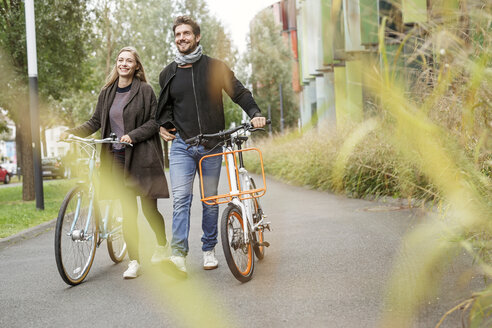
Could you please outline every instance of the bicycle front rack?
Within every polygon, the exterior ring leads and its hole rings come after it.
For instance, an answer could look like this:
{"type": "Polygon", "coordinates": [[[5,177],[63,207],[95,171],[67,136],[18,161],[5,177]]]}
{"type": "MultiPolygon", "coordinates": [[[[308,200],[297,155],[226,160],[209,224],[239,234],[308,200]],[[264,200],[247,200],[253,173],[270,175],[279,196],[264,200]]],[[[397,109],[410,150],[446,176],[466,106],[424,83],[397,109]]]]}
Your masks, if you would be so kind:
{"type": "Polygon", "coordinates": [[[199,163],[199,168],[201,192],[202,197],[201,201],[209,205],[215,205],[229,203],[232,199],[236,197],[242,200],[256,198],[263,196],[266,192],[266,183],[262,156],[261,151],[257,148],[246,148],[244,149],[229,151],[225,151],[221,153],[203,156],[199,163]],[[207,197],[203,197],[204,193],[204,188],[202,170],[202,161],[209,157],[220,156],[224,156],[224,160],[228,154],[232,154],[234,157],[234,165],[235,179],[237,182],[237,188],[238,192],[233,192],[233,183],[229,171],[229,164],[227,160],[225,160],[227,176],[228,177],[229,193],[216,195],[207,197]],[[256,151],[259,157],[263,183],[263,187],[249,190],[243,190],[240,180],[237,153],[246,152],[248,151],[256,151]]]}

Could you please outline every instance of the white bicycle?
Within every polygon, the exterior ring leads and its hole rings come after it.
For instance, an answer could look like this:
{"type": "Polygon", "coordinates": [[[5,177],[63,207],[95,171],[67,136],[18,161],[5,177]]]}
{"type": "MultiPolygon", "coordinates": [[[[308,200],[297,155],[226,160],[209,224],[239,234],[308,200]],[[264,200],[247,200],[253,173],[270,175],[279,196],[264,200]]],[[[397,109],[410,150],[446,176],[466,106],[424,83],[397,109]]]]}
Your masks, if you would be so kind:
{"type": "MultiPolygon", "coordinates": [[[[199,169],[202,195],[204,195],[203,178],[201,164],[204,159],[215,156],[224,156],[229,185],[229,193],[202,198],[201,201],[209,205],[223,204],[228,203],[227,207],[224,211],[220,222],[221,240],[224,253],[228,266],[235,278],[242,282],[251,280],[254,270],[254,253],[259,261],[265,257],[265,248],[270,245],[264,238],[265,229],[270,231],[270,222],[266,222],[266,216],[258,199],[266,193],[266,185],[262,158],[260,150],[256,148],[241,148],[248,139],[247,132],[264,131],[264,129],[255,128],[249,123],[244,123],[234,128],[214,134],[202,134],[184,141],[191,145],[198,145],[205,140],[222,140],[219,144],[224,146],[222,153],[207,155],[200,160],[199,169]],[[256,184],[244,166],[243,152],[254,151],[259,155],[262,171],[263,187],[257,188],[256,184]]],[[[271,124],[268,119],[267,124],[271,124]]]]}
{"type": "Polygon", "coordinates": [[[96,145],[105,143],[116,144],[132,145],[124,142],[116,141],[116,134],[110,138],[101,139],[83,138],[71,135],[64,142],[74,143],[79,145],[84,158],[88,160],[88,171],[87,180],[78,182],[76,186],[68,192],[60,207],[55,230],[55,255],[57,267],[61,277],[68,285],[78,285],[84,280],[90,270],[95,256],[96,248],[100,246],[103,240],[107,240],[107,246],[110,258],[116,263],[122,262],[127,250],[122,229],[122,212],[120,200],[110,200],[104,201],[103,216],[99,210],[99,202],[96,196],[96,188],[94,183],[97,178],[96,171],[96,159],[97,149],[96,145]]]}

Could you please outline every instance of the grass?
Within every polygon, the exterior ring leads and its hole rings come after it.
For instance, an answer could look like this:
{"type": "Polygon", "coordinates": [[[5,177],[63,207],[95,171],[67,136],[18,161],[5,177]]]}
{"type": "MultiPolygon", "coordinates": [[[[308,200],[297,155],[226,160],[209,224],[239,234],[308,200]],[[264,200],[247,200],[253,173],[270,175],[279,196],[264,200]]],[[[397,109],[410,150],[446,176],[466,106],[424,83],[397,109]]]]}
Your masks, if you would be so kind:
{"type": "Polygon", "coordinates": [[[45,209],[41,211],[36,209],[36,205],[35,201],[30,201],[26,202],[22,201],[22,186],[5,187],[0,189],[0,238],[4,238],[29,228],[51,220],[57,217],[61,203],[67,191],[74,185],[72,181],[67,180],[44,181],[44,201],[45,209]]]}
{"type": "MultiPolygon", "coordinates": [[[[472,0],[448,17],[440,12],[442,6],[435,3],[429,23],[422,24],[419,43],[414,52],[403,58],[407,64],[421,57],[418,78],[411,83],[403,74],[394,74],[398,67],[385,60],[364,63],[364,91],[375,107],[373,111],[365,113],[364,121],[342,128],[321,127],[312,130],[275,136],[267,140],[258,140],[256,145],[262,150],[266,172],[283,180],[321,190],[329,190],[355,197],[387,196],[438,201],[437,211],[428,215],[425,224],[416,226],[403,238],[401,256],[395,259],[395,266],[387,285],[386,303],[391,305],[391,309],[383,310],[379,327],[413,327],[413,321],[426,306],[428,300],[435,300],[441,276],[456,255],[466,253],[473,261],[473,270],[482,273],[486,286],[482,291],[470,295],[468,300],[457,300],[460,305],[443,314],[443,321],[451,312],[462,311],[464,327],[490,327],[492,320],[492,267],[491,263],[492,245],[492,69],[492,6],[478,0],[472,0]]],[[[379,55],[386,58],[384,26],[380,28],[379,55]]],[[[258,161],[249,157],[247,164],[249,169],[258,167],[258,161]]],[[[463,277],[463,285],[471,282],[471,277],[463,277]]]]}
{"type": "MultiPolygon", "coordinates": [[[[396,198],[405,198],[418,199],[424,201],[436,199],[437,193],[415,165],[405,159],[396,146],[391,141],[391,130],[383,124],[376,122],[375,126],[354,148],[346,157],[342,166],[342,177],[336,177],[336,164],[342,153],[345,141],[351,134],[351,128],[334,130],[323,126],[316,130],[309,131],[302,134],[295,132],[285,135],[279,135],[269,139],[256,140],[256,144],[262,151],[266,173],[293,184],[307,186],[317,190],[338,192],[354,198],[376,198],[386,196],[396,198]]],[[[251,156],[246,161],[249,169],[259,168],[257,157],[251,156]]]]}

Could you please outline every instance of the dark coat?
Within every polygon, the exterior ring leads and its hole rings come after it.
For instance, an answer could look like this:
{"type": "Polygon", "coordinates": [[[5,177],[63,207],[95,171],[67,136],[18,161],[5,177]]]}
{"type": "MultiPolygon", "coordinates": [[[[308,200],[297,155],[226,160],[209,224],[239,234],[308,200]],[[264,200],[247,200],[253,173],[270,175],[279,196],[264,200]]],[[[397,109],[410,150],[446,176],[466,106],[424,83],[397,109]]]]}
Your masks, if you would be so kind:
{"type": "MultiPolygon", "coordinates": [[[[252,96],[251,92],[239,81],[225,63],[217,59],[202,55],[200,59],[192,65],[194,93],[196,97],[195,102],[197,108],[186,108],[185,117],[197,117],[199,121],[200,131],[201,134],[209,134],[218,132],[225,129],[225,121],[222,94],[223,89],[247,114],[251,118],[257,115],[261,116],[261,112],[252,96]]],[[[156,119],[160,125],[166,128],[176,128],[183,139],[194,137],[187,129],[187,122],[177,122],[174,120],[172,100],[170,96],[170,86],[171,82],[175,76],[178,66],[176,62],[173,62],[164,68],[159,77],[159,81],[161,88],[159,96],[156,119]]]]}
{"type": "MultiPolygon", "coordinates": [[[[160,128],[155,119],[157,104],[155,95],[151,86],[145,82],[141,82],[138,78],[134,78],[132,84],[128,101],[123,110],[124,133],[129,135],[132,140],[133,147],[126,147],[125,154],[125,184],[135,188],[138,193],[153,199],[169,197],[168,185],[164,172],[164,163],[161,143],[158,132],[160,128]]],[[[69,131],[75,135],[85,137],[101,129],[102,138],[108,138],[111,132],[109,114],[116,92],[118,80],[116,82],[101,91],[94,114],[87,122],[69,131]]],[[[103,144],[101,151],[101,174],[111,174],[113,163],[113,157],[111,151],[111,144],[103,144]]]]}

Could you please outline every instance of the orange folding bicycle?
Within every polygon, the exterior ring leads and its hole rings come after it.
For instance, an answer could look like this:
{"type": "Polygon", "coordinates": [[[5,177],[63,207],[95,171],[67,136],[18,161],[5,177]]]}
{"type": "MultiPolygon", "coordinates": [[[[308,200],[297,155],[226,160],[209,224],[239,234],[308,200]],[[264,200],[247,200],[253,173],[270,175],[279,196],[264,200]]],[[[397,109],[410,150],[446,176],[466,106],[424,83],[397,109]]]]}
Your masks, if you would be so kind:
{"type": "MultiPolygon", "coordinates": [[[[225,256],[228,266],[235,278],[242,282],[247,282],[252,278],[254,267],[254,253],[259,260],[264,259],[265,249],[270,244],[264,240],[264,230],[270,230],[270,222],[267,221],[258,199],[266,193],[266,186],[262,155],[258,148],[248,148],[242,149],[242,145],[247,141],[249,133],[265,129],[255,128],[248,122],[228,130],[213,134],[202,134],[184,141],[191,145],[199,145],[203,140],[212,139],[220,139],[225,151],[221,153],[204,156],[200,161],[199,169],[201,188],[201,194],[204,195],[204,190],[202,172],[202,161],[208,157],[219,156],[224,156],[229,186],[229,193],[202,198],[201,201],[209,205],[228,204],[222,215],[220,224],[221,240],[225,256]],[[263,187],[257,188],[256,184],[244,166],[243,152],[257,152],[260,160],[262,175],[263,187]]],[[[269,119],[266,124],[270,124],[269,119]]]]}

